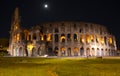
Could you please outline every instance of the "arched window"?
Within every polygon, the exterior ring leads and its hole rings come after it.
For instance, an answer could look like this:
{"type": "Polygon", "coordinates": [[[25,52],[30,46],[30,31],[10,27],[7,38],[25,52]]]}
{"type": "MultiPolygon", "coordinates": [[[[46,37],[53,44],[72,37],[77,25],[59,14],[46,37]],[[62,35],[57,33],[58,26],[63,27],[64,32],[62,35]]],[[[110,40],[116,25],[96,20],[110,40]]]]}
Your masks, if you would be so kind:
{"type": "Polygon", "coordinates": [[[65,34],[61,34],[61,36],[60,41],[64,43],[65,41],[65,34]]]}
{"type": "Polygon", "coordinates": [[[98,36],[96,34],[95,38],[96,36],[96,41],[98,44],[98,36]]]}
{"type": "Polygon", "coordinates": [[[36,33],[33,33],[33,39],[36,40],[36,33]]]}
{"type": "Polygon", "coordinates": [[[84,35],[81,34],[80,37],[80,43],[84,44],[84,35]]]}
{"type": "Polygon", "coordinates": [[[47,40],[47,37],[48,36],[44,35],[44,40],[47,40]]]}
{"type": "Polygon", "coordinates": [[[82,27],[80,30],[79,28],[79,33],[82,33],[83,31],[82,27]]]}
{"type": "Polygon", "coordinates": [[[74,23],[74,29],[76,29],[76,23],[74,23]]]}
{"type": "Polygon", "coordinates": [[[86,29],[88,26],[88,24],[85,24],[86,29]]]}
{"type": "Polygon", "coordinates": [[[67,41],[71,41],[71,34],[67,34],[67,41]]]}
{"type": "Polygon", "coordinates": [[[87,48],[86,51],[86,56],[91,56],[90,53],[90,48],[87,48]]]}
{"type": "Polygon", "coordinates": [[[55,40],[55,42],[59,42],[59,39],[58,34],[55,34],[55,38],[54,36],[55,40]]]}
{"type": "Polygon", "coordinates": [[[52,41],[52,34],[47,34],[47,41],[52,41]]]}
{"type": "Polygon", "coordinates": [[[86,34],[86,43],[87,45],[90,41],[89,36],[90,35],[86,34]]]}
{"type": "Polygon", "coordinates": [[[65,56],[65,51],[66,51],[65,47],[61,47],[61,56],[65,56]]]}
{"type": "Polygon", "coordinates": [[[58,33],[59,32],[58,28],[55,28],[55,33],[58,33]]]}
{"type": "Polygon", "coordinates": [[[29,41],[31,41],[31,35],[27,35],[29,36],[29,41]]]}
{"type": "Polygon", "coordinates": [[[56,56],[58,55],[58,51],[59,51],[58,47],[56,45],[54,52],[56,56]]]}
{"type": "Polygon", "coordinates": [[[77,34],[74,34],[73,38],[74,36],[74,41],[77,41],[77,34]]]}
{"type": "Polygon", "coordinates": [[[44,35],[42,34],[40,34],[40,40],[43,41],[44,39],[44,35]]]}
{"type": "Polygon", "coordinates": [[[92,47],[91,56],[95,56],[95,49],[93,48],[92,47]]]}
{"type": "Polygon", "coordinates": [[[50,27],[52,27],[52,24],[50,24],[50,27]]]}
{"type": "Polygon", "coordinates": [[[94,42],[94,35],[90,35],[91,42],[94,42]]]}
{"type": "Polygon", "coordinates": [[[80,56],[83,56],[84,54],[84,48],[82,46],[80,49],[80,56]]]}
{"type": "Polygon", "coordinates": [[[67,51],[68,56],[71,56],[71,48],[68,48],[67,51]]]}
{"type": "Polygon", "coordinates": [[[102,46],[104,43],[104,39],[101,35],[101,41],[100,39],[102,46]]]}
{"type": "Polygon", "coordinates": [[[104,40],[106,46],[107,43],[107,37],[105,35],[104,40]]]}
{"type": "Polygon", "coordinates": [[[78,48],[76,46],[74,49],[74,56],[78,56],[78,48]]]}

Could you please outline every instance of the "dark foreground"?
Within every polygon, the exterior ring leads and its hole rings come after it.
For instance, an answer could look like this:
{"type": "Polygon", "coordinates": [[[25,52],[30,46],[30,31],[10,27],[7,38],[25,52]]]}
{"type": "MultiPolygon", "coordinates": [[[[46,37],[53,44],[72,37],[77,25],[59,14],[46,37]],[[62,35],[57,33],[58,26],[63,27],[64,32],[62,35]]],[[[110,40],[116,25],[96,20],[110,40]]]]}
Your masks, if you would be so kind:
{"type": "Polygon", "coordinates": [[[1,56],[0,61],[0,76],[120,76],[120,58],[118,57],[95,58],[30,58],[24,57],[26,58],[16,57],[8,57],[2,58],[1,56]]]}

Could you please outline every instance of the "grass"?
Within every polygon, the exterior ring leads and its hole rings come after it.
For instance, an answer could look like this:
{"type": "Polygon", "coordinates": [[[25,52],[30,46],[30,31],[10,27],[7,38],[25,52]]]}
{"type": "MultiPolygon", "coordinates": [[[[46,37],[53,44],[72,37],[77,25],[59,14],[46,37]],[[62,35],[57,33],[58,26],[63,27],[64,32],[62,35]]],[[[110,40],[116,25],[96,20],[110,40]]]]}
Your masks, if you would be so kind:
{"type": "Polygon", "coordinates": [[[0,60],[0,76],[120,76],[120,61],[119,57],[118,59],[109,58],[105,59],[94,59],[78,58],[70,58],[72,59],[68,58],[26,58],[28,57],[24,58],[20,57],[16,58],[18,57],[12,58],[13,57],[6,58],[8,57],[4,58],[1,57],[0,60]]]}

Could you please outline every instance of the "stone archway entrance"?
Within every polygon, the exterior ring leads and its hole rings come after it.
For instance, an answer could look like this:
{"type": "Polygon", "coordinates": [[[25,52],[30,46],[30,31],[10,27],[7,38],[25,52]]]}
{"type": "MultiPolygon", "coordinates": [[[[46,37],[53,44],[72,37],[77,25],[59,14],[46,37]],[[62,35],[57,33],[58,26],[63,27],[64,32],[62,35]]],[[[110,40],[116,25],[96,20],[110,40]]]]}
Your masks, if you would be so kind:
{"type": "Polygon", "coordinates": [[[97,50],[97,56],[100,56],[100,51],[98,47],[97,50]]]}
{"type": "Polygon", "coordinates": [[[37,53],[35,48],[33,46],[32,51],[31,57],[32,56],[37,56],[37,53]]]}
{"type": "Polygon", "coordinates": [[[66,52],[65,48],[66,47],[61,47],[61,56],[65,56],[65,50],[66,52]]]}
{"type": "Polygon", "coordinates": [[[105,56],[107,56],[107,49],[105,49],[104,57],[105,56]]]}
{"type": "Polygon", "coordinates": [[[53,51],[51,47],[48,47],[48,55],[51,56],[53,55],[53,51]]]}
{"type": "Polygon", "coordinates": [[[58,47],[56,45],[54,53],[56,57],[58,55],[58,51],[59,51],[58,47]]]}
{"type": "Polygon", "coordinates": [[[105,50],[101,49],[101,56],[104,56],[104,51],[105,50]]]}
{"type": "Polygon", "coordinates": [[[90,56],[90,48],[87,48],[86,51],[86,56],[90,56]]]}
{"type": "Polygon", "coordinates": [[[80,56],[84,56],[84,48],[82,46],[80,49],[80,56]]]}
{"type": "Polygon", "coordinates": [[[18,48],[16,48],[14,49],[15,53],[15,56],[19,56],[19,52],[18,48]]]}
{"type": "Polygon", "coordinates": [[[19,49],[19,56],[23,56],[23,50],[21,46],[19,49]]]}
{"type": "Polygon", "coordinates": [[[37,55],[41,56],[42,54],[42,50],[39,46],[38,50],[37,55]]]}
{"type": "Polygon", "coordinates": [[[67,53],[68,56],[71,56],[71,48],[68,48],[67,53]]]}
{"type": "Polygon", "coordinates": [[[93,47],[91,51],[91,56],[95,56],[95,49],[93,47]]]}
{"type": "Polygon", "coordinates": [[[74,49],[74,56],[78,56],[78,48],[76,46],[74,49]]]}
{"type": "Polygon", "coordinates": [[[13,51],[14,56],[19,56],[19,52],[18,48],[14,48],[13,51]]]}

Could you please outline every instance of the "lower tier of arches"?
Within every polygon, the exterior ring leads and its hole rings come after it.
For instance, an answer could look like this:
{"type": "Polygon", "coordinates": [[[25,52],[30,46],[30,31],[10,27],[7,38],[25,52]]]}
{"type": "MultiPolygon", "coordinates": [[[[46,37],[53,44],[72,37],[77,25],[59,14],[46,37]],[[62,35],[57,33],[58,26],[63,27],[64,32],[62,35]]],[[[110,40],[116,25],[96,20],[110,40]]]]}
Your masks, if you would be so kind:
{"type": "Polygon", "coordinates": [[[59,47],[61,48],[55,47],[53,50],[52,47],[49,47],[45,49],[41,48],[43,47],[39,47],[37,48],[33,47],[32,50],[26,49],[24,47],[20,47],[18,48],[14,48],[12,51],[12,56],[42,56],[47,54],[49,56],[115,56],[116,55],[116,51],[111,49],[106,49],[92,48],[82,48],[84,47],[79,48],[75,47],[73,48],[67,47],[69,48],[63,47],[59,47]]]}

